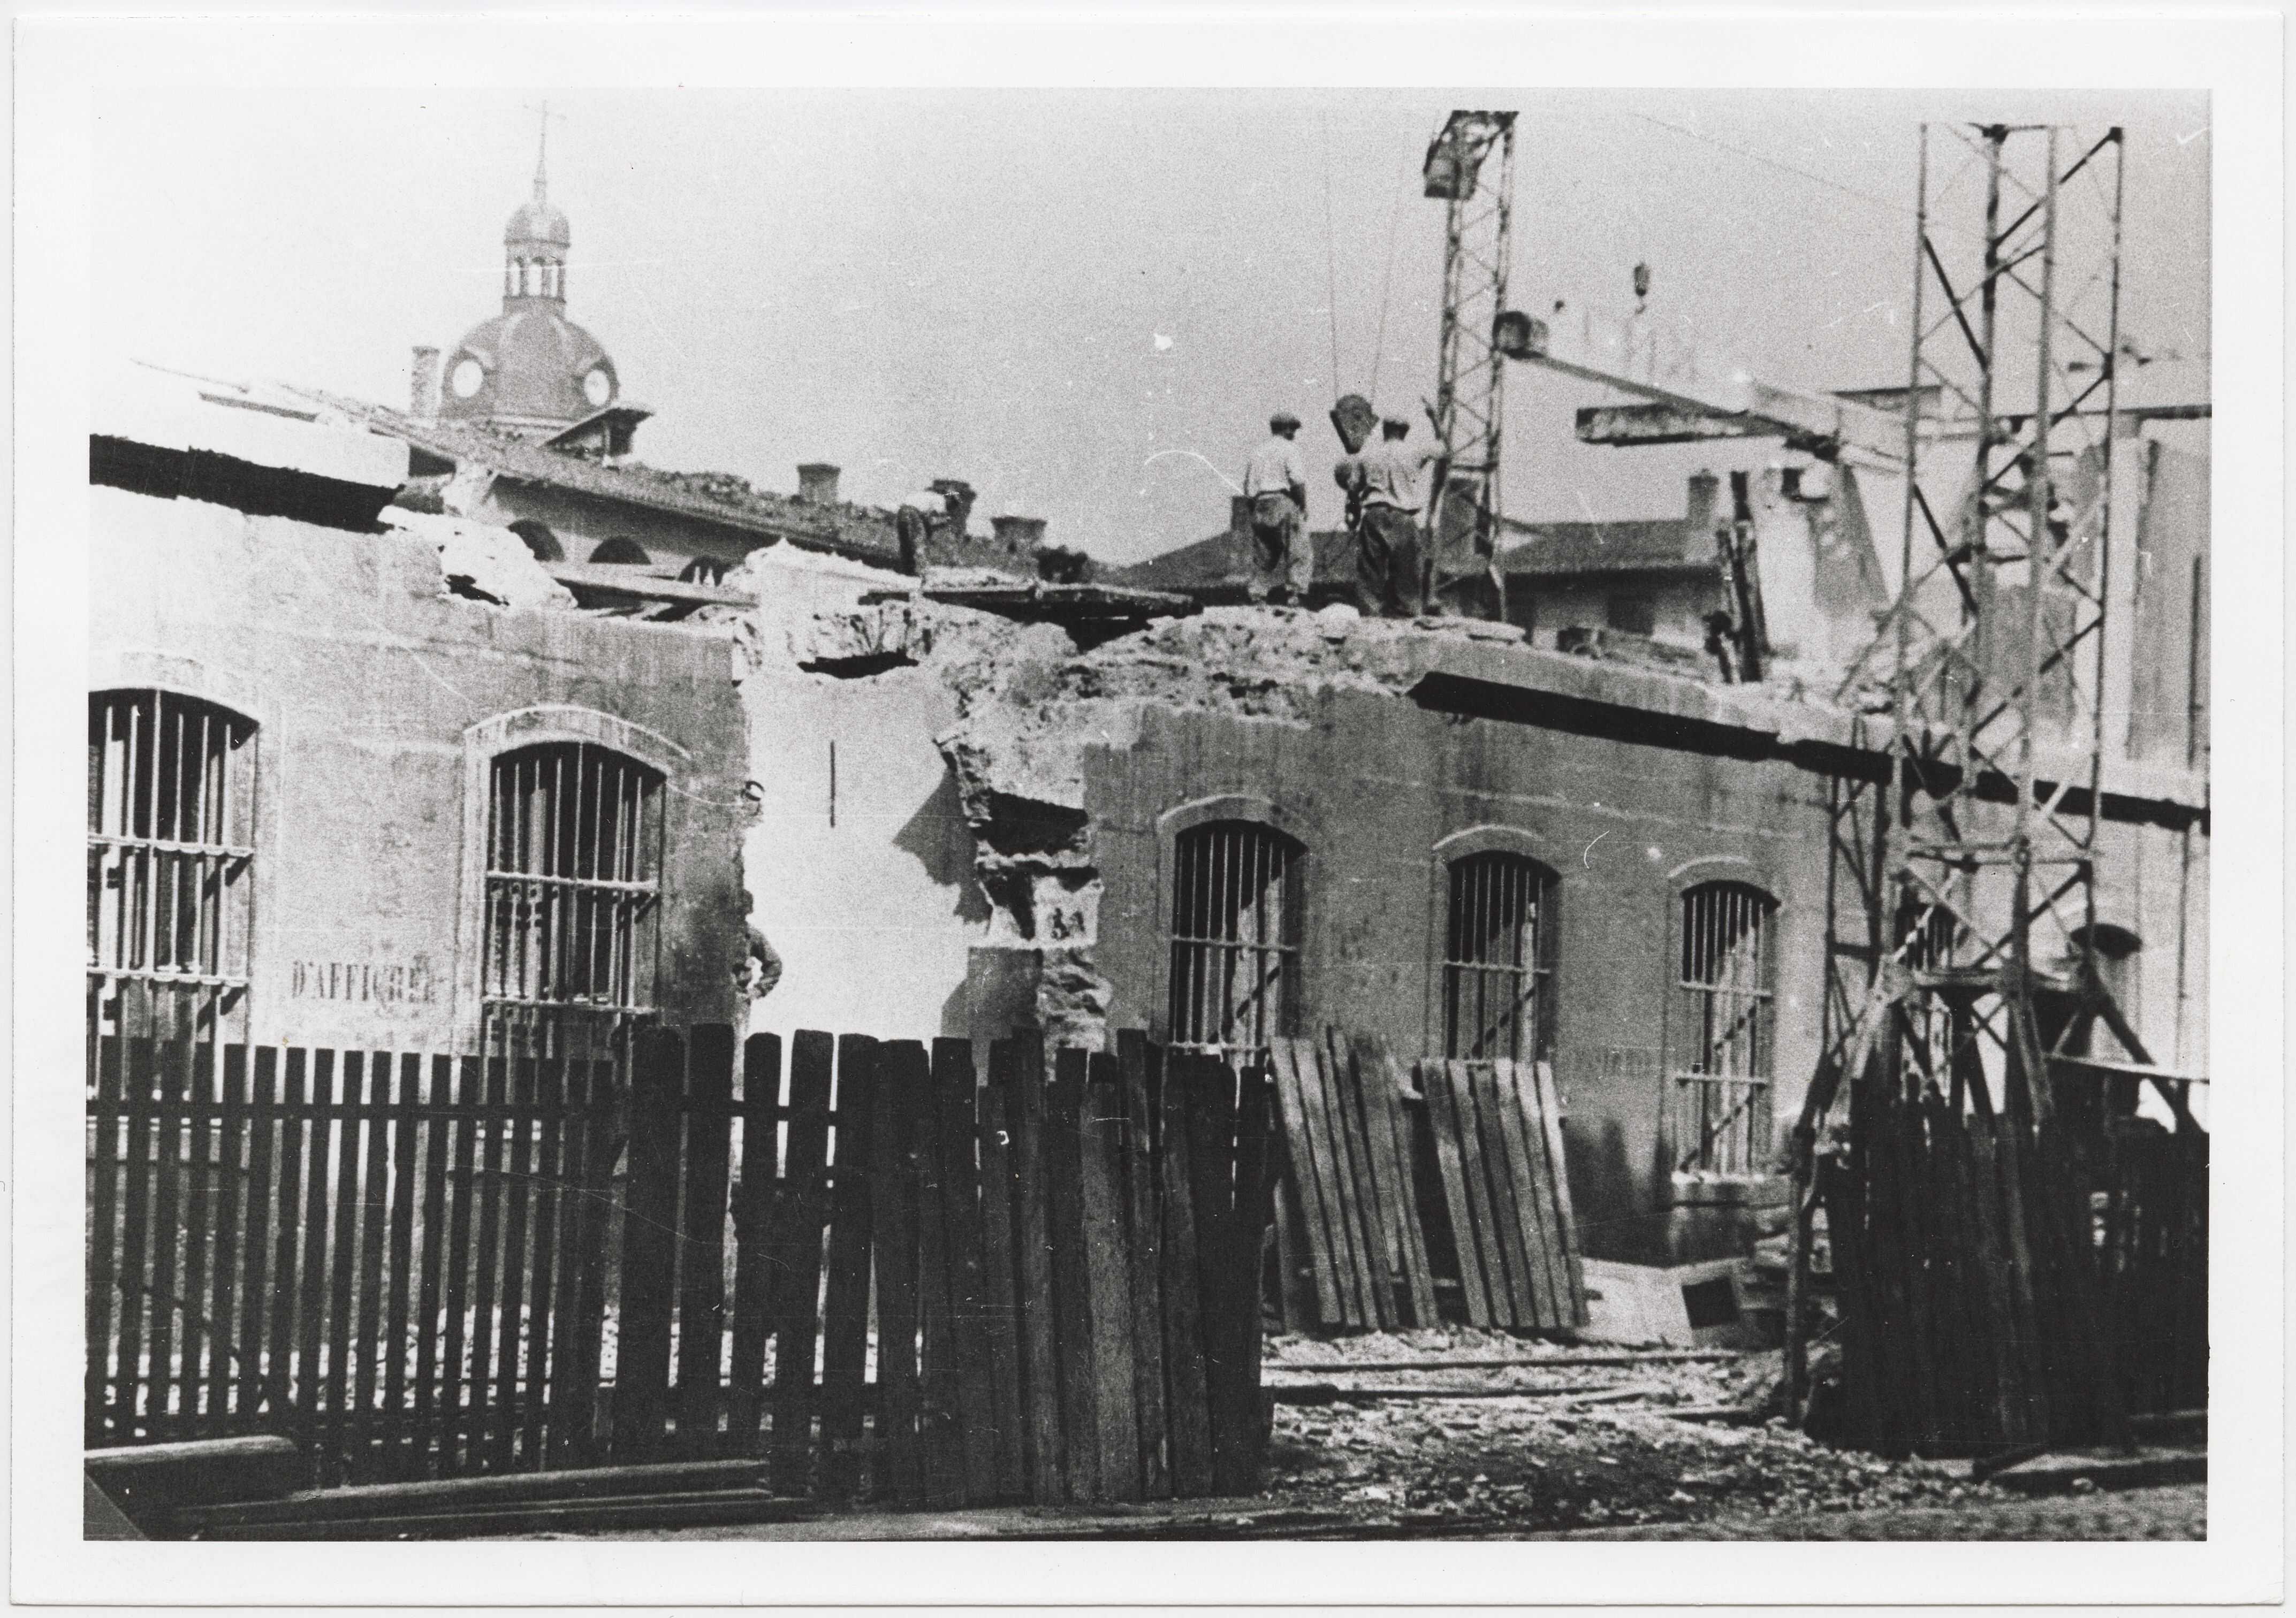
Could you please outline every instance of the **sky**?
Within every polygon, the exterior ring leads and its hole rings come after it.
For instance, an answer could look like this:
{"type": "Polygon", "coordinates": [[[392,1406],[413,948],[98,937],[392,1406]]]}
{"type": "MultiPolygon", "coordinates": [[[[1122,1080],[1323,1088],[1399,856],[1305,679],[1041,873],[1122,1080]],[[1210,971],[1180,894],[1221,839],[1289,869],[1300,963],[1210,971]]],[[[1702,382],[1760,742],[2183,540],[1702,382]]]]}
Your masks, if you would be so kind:
{"type": "MultiPolygon", "coordinates": [[[[1414,416],[1434,390],[1445,209],[1419,193],[1421,154],[1454,105],[1518,110],[1511,305],[1628,312],[1633,266],[1652,267],[1648,322],[1778,382],[1825,389],[1903,384],[1919,125],[1923,119],[2054,120],[2092,138],[2115,121],[2128,130],[2121,328],[2156,360],[2128,382],[2125,402],[2208,399],[2210,135],[2205,94],[1937,92],[581,90],[537,86],[528,92],[140,93],[95,107],[95,362],[133,357],[225,377],[292,381],[400,405],[414,344],[442,347],[500,307],[501,227],[528,191],[546,98],[551,194],[572,222],[568,313],[613,355],[627,398],[658,413],[639,431],[638,457],[660,467],[734,471],[768,489],[794,490],[800,462],[840,464],[847,497],[889,505],[933,477],[964,477],[980,491],[979,511],[1047,518],[1050,539],[1123,563],[1223,528],[1228,488],[1276,408],[1297,413],[1312,470],[1340,453],[1324,413],[1343,390],[1414,416]]],[[[1515,364],[1506,379],[1505,510],[1528,520],[1678,516],[1691,471],[1759,466],[1784,454],[1775,441],[1616,450],[1575,443],[1573,411],[1617,397],[1596,385],[1515,364]]],[[[1319,470],[1311,478],[1311,520],[1336,524],[1340,496],[1319,470]]]]}

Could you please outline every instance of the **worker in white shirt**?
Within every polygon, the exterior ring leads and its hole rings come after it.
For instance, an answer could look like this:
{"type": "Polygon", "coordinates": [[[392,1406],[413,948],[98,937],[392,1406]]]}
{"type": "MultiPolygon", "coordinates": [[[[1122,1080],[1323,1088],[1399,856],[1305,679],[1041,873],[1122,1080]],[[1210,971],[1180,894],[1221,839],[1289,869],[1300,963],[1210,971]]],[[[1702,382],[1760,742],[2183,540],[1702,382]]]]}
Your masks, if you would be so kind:
{"type": "Polygon", "coordinates": [[[1422,546],[1419,526],[1421,475],[1436,454],[1410,449],[1404,444],[1411,428],[1407,419],[1390,415],[1383,420],[1382,442],[1341,462],[1337,471],[1357,518],[1354,524],[1358,587],[1364,611],[1389,617],[1414,617],[1424,609],[1422,546]]]}
{"type": "Polygon", "coordinates": [[[1305,601],[1312,572],[1312,547],[1306,528],[1307,488],[1304,461],[1296,441],[1300,419],[1288,412],[1278,412],[1270,420],[1271,437],[1251,454],[1246,467],[1242,491],[1251,503],[1252,576],[1250,584],[1250,600],[1305,601]]]}

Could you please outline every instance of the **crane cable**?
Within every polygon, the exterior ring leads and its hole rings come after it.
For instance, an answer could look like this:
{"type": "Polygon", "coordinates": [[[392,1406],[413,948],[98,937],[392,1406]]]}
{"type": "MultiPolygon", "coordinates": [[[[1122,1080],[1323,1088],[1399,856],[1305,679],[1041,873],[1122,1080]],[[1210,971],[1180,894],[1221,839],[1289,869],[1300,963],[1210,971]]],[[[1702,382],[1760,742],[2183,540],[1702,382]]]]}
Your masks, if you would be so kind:
{"type": "Polygon", "coordinates": [[[1332,365],[1332,387],[1334,398],[1341,389],[1336,310],[1336,272],[1331,163],[1330,116],[1327,110],[1323,116],[1323,157],[1327,269],[1327,315],[1329,318],[1332,365]]]}
{"type": "Polygon", "coordinates": [[[1380,313],[1369,391],[1374,403],[1377,403],[1379,377],[1383,355],[1384,332],[1389,313],[1397,226],[1399,221],[1400,205],[1407,187],[1409,153],[1407,150],[1400,165],[1391,208],[1383,269],[1380,313]]]}

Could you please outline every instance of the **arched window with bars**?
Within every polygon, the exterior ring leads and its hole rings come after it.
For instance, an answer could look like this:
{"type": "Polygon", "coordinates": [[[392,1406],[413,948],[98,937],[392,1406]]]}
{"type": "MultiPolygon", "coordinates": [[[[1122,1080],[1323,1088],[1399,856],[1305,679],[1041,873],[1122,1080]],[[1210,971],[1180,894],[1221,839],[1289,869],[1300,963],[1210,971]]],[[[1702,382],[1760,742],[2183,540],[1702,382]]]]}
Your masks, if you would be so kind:
{"type": "Polygon", "coordinates": [[[590,742],[551,742],[505,752],[490,761],[480,990],[489,1044],[539,1045],[546,1054],[579,1054],[654,1009],[658,969],[665,816],[660,773],[631,757],[590,742]]]}
{"type": "Polygon", "coordinates": [[[89,698],[86,957],[90,1033],[209,1042],[245,1039],[253,902],[256,723],[217,704],[170,691],[146,689],[102,691],[89,698]]]}
{"type": "Polygon", "coordinates": [[[1550,868],[1521,854],[1499,850],[1466,854],[1450,862],[1443,990],[1446,1056],[1464,1059],[1552,1060],[1555,1020],[1558,877],[1550,868]]]}
{"type": "Polygon", "coordinates": [[[1771,1147],[1776,901],[1768,893],[1743,882],[1713,881],[1690,887],[1680,895],[1677,1024],[1669,1028],[1669,1134],[1677,1175],[1742,1178],[1764,1172],[1771,1147]]]}
{"type": "Polygon", "coordinates": [[[1301,1011],[1300,952],[1306,850],[1299,842],[1273,828],[1250,820],[1218,820],[1185,829],[1174,839],[1167,1035],[1172,1046],[1247,1058],[1264,1053],[1271,1040],[1296,1033],[1301,1011]]]}

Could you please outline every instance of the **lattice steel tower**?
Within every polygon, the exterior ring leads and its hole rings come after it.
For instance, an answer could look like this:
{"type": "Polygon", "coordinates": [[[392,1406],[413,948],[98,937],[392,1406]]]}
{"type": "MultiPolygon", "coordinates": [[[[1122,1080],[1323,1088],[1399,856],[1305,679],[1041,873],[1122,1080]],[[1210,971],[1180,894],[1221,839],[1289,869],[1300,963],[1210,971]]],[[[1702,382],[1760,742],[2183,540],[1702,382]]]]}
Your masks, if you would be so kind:
{"type": "Polygon", "coordinates": [[[1480,551],[1488,552],[1499,532],[1501,511],[1500,465],[1505,354],[1499,346],[1510,261],[1515,112],[1454,110],[1428,150],[1423,169],[1424,196],[1447,201],[1444,290],[1433,423],[1444,468],[1429,506],[1430,539],[1439,534],[1453,487],[1463,486],[1472,501],[1480,551]]]}
{"type": "MultiPolygon", "coordinates": [[[[2149,1061],[2096,969],[2095,859],[2105,731],[2108,617],[2114,533],[2123,148],[2119,127],[2085,144],[2057,126],[1923,126],[1906,431],[1900,592],[1839,697],[1861,710],[1867,738],[1886,726],[1887,779],[1837,780],[1831,826],[1827,985],[1819,1065],[1793,1145],[1800,1234],[1807,1238],[1811,1154],[1844,1081],[1870,1083],[2046,1124],[2052,1114],[2049,1056],[2076,1048],[2100,1018],[2139,1061],[2149,1061]]],[[[1799,1348],[1801,1311],[1790,1301],[1790,1341],[1799,1348]]]]}

